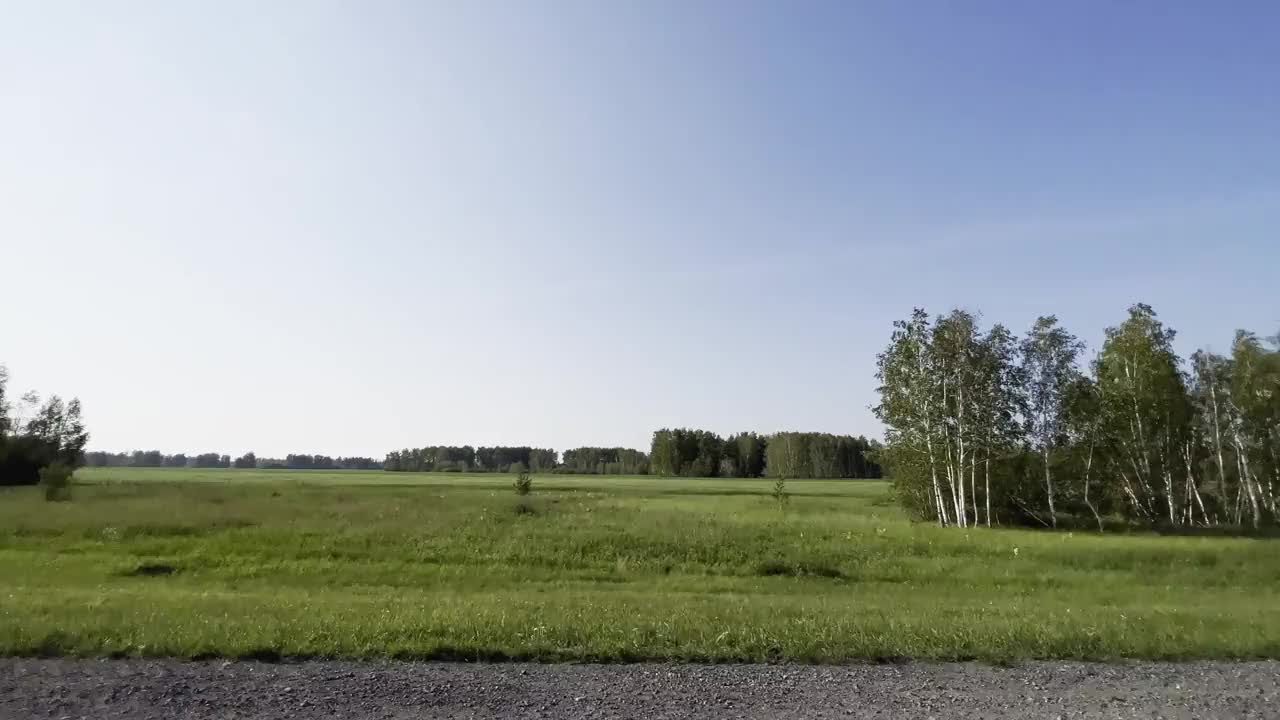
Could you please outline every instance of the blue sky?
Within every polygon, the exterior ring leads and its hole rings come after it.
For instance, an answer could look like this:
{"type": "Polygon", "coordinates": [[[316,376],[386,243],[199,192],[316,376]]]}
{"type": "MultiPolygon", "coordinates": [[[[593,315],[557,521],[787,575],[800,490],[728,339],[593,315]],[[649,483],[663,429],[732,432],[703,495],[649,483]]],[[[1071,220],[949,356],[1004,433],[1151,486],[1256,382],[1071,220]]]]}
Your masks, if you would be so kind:
{"type": "Polygon", "coordinates": [[[1226,347],[1236,326],[1271,334],[1280,328],[1276,265],[1280,258],[1280,6],[1274,3],[748,2],[54,2],[6,4],[0,42],[0,240],[5,316],[0,351],[16,386],[82,397],[96,448],[372,454],[423,444],[647,445],[651,429],[682,424],[720,431],[797,429],[876,434],[874,361],[895,320],[919,305],[936,312],[963,306],[1023,332],[1038,313],[1055,313],[1094,348],[1134,301],[1148,302],[1180,333],[1179,350],[1226,347]]]}

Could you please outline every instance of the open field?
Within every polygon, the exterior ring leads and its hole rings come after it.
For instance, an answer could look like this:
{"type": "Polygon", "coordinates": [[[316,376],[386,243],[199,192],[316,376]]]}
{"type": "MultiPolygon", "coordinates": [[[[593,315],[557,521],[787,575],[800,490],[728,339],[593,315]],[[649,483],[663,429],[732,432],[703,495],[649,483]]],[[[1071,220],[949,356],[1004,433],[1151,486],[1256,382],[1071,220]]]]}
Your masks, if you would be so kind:
{"type": "Polygon", "coordinates": [[[769,495],[772,481],[537,476],[529,514],[518,514],[510,477],[487,475],[201,470],[88,469],[79,471],[73,503],[44,503],[36,487],[0,490],[0,653],[206,657],[503,658],[596,660],[815,661],[909,657],[938,659],[1280,657],[1280,542],[1265,539],[1128,536],[975,529],[965,532],[908,523],[891,501],[886,483],[863,481],[791,481],[789,506],[781,510],[769,495]]]}

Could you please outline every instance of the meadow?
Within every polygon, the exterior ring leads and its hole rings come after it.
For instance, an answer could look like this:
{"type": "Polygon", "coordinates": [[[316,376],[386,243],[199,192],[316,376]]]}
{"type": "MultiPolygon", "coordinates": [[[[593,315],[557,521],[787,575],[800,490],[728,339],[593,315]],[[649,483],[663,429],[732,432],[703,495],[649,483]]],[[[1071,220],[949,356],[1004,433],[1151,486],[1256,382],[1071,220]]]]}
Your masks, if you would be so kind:
{"type": "Polygon", "coordinates": [[[653,660],[838,662],[863,659],[1200,658],[1280,657],[1280,546],[1276,540],[946,528],[908,522],[881,481],[790,481],[785,505],[772,498],[773,481],[545,475],[535,477],[527,512],[518,512],[511,476],[356,472],[94,468],[77,471],[73,502],[48,503],[34,487],[0,489],[0,654],[101,656],[446,658],[622,661],[653,660]]]}

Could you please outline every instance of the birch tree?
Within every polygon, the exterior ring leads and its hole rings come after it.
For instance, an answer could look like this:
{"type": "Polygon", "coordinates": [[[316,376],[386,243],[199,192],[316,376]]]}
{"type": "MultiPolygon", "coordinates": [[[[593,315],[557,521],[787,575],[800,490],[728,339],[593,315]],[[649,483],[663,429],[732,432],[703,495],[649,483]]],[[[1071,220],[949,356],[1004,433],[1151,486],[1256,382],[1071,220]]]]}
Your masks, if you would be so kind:
{"type": "Polygon", "coordinates": [[[936,399],[940,413],[944,452],[942,460],[949,493],[948,499],[957,525],[965,528],[969,523],[969,510],[966,498],[966,472],[971,469],[971,460],[974,447],[975,411],[979,382],[978,363],[979,351],[976,317],[962,310],[953,310],[950,314],[938,318],[932,330],[930,358],[938,395],[936,399]]]}
{"type": "Polygon", "coordinates": [[[943,526],[950,525],[952,515],[943,494],[938,474],[940,426],[933,355],[930,345],[929,315],[917,307],[909,320],[895,322],[888,348],[877,357],[877,376],[881,401],[872,411],[886,426],[886,457],[900,456],[903,464],[922,470],[920,475],[906,474],[896,480],[906,484],[918,479],[925,479],[925,487],[908,486],[907,497],[928,498],[919,509],[943,526]]]}
{"type": "Polygon", "coordinates": [[[1116,474],[1134,516],[1151,523],[1164,516],[1170,524],[1181,525],[1183,501],[1179,495],[1184,486],[1174,480],[1184,472],[1177,462],[1182,443],[1186,441],[1192,408],[1179,368],[1179,360],[1172,348],[1173,331],[1164,327],[1150,306],[1139,304],[1130,308],[1128,319],[1118,327],[1109,328],[1096,368],[1101,404],[1102,432],[1116,448],[1110,467],[1116,474]]]}
{"type": "Polygon", "coordinates": [[[1012,333],[1002,324],[995,324],[979,342],[976,365],[974,436],[977,444],[972,454],[974,467],[971,477],[976,507],[976,465],[980,453],[983,471],[983,506],[986,525],[992,526],[992,501],[991,474],[993,455],[999,456],[1014,451],[1023,439],[1021,420],[1025,413],[1023,397],[1020,391],[1024,384],[1021,367],[1018,361],[1018,345],[1012,333]]]}
{"type": "MultiPolygon", "coordinates": [[[[1174,331],[1163,324],[1149,305],[1137,304],[1122,324],[1107,329],[1104,343],[1086,375],[1077,364],[1083,345],[1051,316],[1039,318],[1025,337],[1018,341],[1000,324],[981,334],[975,315],[958,310],[933,319],[921,309],[896,325],[889,346],[878,358],[881,402],[873,409],[887,427],[885,445],[874,456],[888,466],[898,498],[916,516],[950,526],[1037,521],[1052,527],[1069,519],[1090,518],[1102,531],[1108,517],[1142,525],[1262,525],[1280,520],[1280,336],[1263,341],[1250,332],[1238,332],[1229,357],[1199,351],[1185,365],[1173,349],[1174,331]]],[[[798,453],[820,467],[829,464],[820,447],[798,453]]],[[[840,443],[836,443],[836,467],[845,467],[840,443]]]]}
{"type": "Polygon", "coordinates": [[[1248,506],[1252,524],[1257,528],[1264,515],[1275,518],[1277,514],[1277,493],[1280,487],[1280,352],[1266,349],[1254,334],[1239,330],[1233,345],[1230,390],[1232,422],[1230,431],[1232,443],[1236,450],[1241,491],[1237,496],[1237,516],[1248,506]]]}
{"type": "Polygon", "coordinates": [[[1056,316],[1043,316],[1038,318],[1022,343],[1021,352],[1026,388],[1027,409],[1026,420],[1027,435],[1033,447],[1042,457],[1044,487],[1050,525],[1057,527],[1057,514],[1051,456],[1061,442],[1067,390],[1080,374],[1075,364],[1083,345],[1076,337],[1060,327],[1056,316]]]}
{"type": "Polygon", "coordinates": [[[1094,518],[1100,533],[1105,529],[1101,508],[1105,508],[1109,500],[1107,484],[1099,484],[1095,460],[1101,453],[1105,445],[1102,428],[1101,400],[1097,384],[1089,377],[1078,375],[1067,389],[1065,401],[1063,429],[1068,443],[1078,456],[1076,466],[1080,501],[1094,518]]]}
{"type": "Polygon", "coordinates": [[[9,413],[9,404],[6,395],[8,379],[9,377],[7,368],[2,364],[0,364],[0,442],[8,434],[10,426],[9,413]]]}
{"type": "MultiPolygon", "coordinates": [[[[1216,485],[1213,519],[1214,524],[1229,520],[1231,509],[1228,505],[1228,456],[1232,457],[1231,468],[1233,473],[1237,466],[1233,447],[1229,445],[1232,430],[1237,422],[1235,410],[1231,398],[1232,361],[1228,358],[1201,349],[1191,356],[1191,393],[1200,435],[1206,444],[1216,485]]],[[[1238,525],[1240,518],[1235,516],[1234,520],[1238,525]]]]}

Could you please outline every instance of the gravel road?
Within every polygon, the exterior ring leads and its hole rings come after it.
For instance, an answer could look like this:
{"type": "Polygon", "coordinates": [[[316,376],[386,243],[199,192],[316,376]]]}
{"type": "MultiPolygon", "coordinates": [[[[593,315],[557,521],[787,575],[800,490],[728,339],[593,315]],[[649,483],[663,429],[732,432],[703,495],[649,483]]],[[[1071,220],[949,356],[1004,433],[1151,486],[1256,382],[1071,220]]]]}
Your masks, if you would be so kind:
{"type": "Polygon", "coordinates": [[[818,718],[1280,718],[1280,662],[1094,665],[1038,662],[1005,669],[973,664],[928,664],[832,666],[576,665],[316,662],[286,663],[36,659],[0,659],[0,718],[156,718],[341,718],[350,720],[420,718],[818,718]]]}

